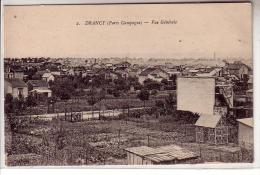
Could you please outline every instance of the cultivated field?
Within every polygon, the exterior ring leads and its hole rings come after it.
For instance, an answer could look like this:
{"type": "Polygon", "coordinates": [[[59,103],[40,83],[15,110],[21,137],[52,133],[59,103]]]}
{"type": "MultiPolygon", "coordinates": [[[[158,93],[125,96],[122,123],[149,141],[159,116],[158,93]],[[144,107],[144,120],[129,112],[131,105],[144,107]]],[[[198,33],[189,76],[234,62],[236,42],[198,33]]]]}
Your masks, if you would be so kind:
{"type": "MultiPolygon", "coordinates": [[[[248,162],[252,162],[252,153],[244,151],[237,147],[231,146],[227,146],[223,149],[209,145],[195,143],[195,131],[193,126],[182,121],[175,121],[168,117],[164,116],[157,118],[146,115],[139,118],[115,119],[93,120],[72,123],[67,121],[54,120],[50,121],[42,121],[37,119],[24,121],[24,127],[21,126],[17,132],[12,137],[6,137],[12,148],[7,148],[8,155],[7,164],[10,165],[88,165],[122,165],[126,164],[126,154],[123,148],[146,145],[155,147],[158,146],[172,144],[176,144],[195,152],[201,157],[192,163],[214,162],[218,161],[225,162],[235,162],[239,161],[248,162]],[[239,153],[232,153],[231,148],[239,150],[239,153]]],[[[10,132],[6,132],[7,136],[12,134],[10,132]]],[[[5,130],[10,131],[8,127],[5,130]]]]}

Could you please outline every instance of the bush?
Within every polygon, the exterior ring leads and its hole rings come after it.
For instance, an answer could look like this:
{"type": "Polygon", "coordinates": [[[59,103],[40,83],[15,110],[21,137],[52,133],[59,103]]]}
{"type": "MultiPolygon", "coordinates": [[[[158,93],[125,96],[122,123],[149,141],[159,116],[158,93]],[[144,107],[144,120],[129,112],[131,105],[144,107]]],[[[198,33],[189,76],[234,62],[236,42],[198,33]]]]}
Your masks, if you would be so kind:
{"type": "Polygon", "coordinates": [[[157,90],[152,90],[151,93],[151,95],[155,95],[159,93],[158,92],[157,90]]]}

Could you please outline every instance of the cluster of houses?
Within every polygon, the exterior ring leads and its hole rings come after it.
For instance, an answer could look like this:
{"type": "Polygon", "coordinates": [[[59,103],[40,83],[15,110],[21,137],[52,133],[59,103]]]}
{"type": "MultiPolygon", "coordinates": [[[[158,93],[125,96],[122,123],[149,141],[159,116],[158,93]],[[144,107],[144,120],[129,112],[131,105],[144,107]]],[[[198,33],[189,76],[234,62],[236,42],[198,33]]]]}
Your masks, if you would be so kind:
{"type": "MultiPolygon", "coordinates": [[[[199,117],[195,124],[195,139],[197,143],[202,143],[212,145],[226,145],[230,143],[235,143],[244,148],[251,150],[253,149],[254,141],[254,136],[253,132],[254,128],[253,123],[253,88],[252,69],[241,62],[236,62],[232,63],[226,63],[224,67],[207,68],[189,69],[185,68],[180,71],[172,71],[177,73],[177,110],[181,110],[188,111],[199,114],[199,117]],[[237,104],[236,101],[244,102],[237,104]],[[241,86],[238,88],[235,86],[241,86]]],[[[176,148],[176,145],[165,146],[175,148],[172,152],[167,149],[165,151],[164,147],[153,148],[142,146],[138,147],[126,148],[127,156],[127,164],[149,165],[154,164],[175,164],[179,161],[186,163],[191,160],[195,160],[198,156],[194,153],[181,147],[176,148]]],[[[148,71],[148,70],[143,73],[144,76],[148,71]]],[[[150,69],[152,72],[153,68],[150,69]]]]}
{"type": "MultiPolygon", "coordinates": [[[[83,64],[75,66],[71,66],[68,60],[62,63],[49,60],[35,63],[31,61],[23,62],[20,60],[5,60],[5,94],[12,94],[13,97],[17,98],[21,95],[26,98],[30,93],[40,99],[53,96],[48,83],[61,76],[78,76],[83,77],[90,76],[101,75],[106,79],[114,80],[120,78],[137,77],[140,84],[144,84],[145,80],[150,79],[159,83],[163,80],[171,81],[170,77],[175,76],[177,79],[177,110],[183,110],[198,113],[200,116],[195,124],[196,128],[196,142],[214,144],[219,145],[234,142],[234,125],[238,129],[237,133],[238,137],[236,142],[240,145],[248,148],[252,147],[253,143],[253,73],[251,68],[240,61],[236,61],[232,63],[225,62],[224,66],[184,65],[175,65],[169,64],[152,66],[144,65],[132,64],[126,61],[115,63],[91,61],[87,61],[83,64]]],[[[154,156],[161,156],[168,158],[170,153],[166,155],[161,155],[159,150],[144,149],[153,152],[154,156]]],[[[146,155],[145,159],[151,161],[158,158],[146,155]]],[[[129,154],[139,150],[136,148],[128,150],[129,154]]],[[[169,161],[177,161],[176,156],[169,161]]]]}

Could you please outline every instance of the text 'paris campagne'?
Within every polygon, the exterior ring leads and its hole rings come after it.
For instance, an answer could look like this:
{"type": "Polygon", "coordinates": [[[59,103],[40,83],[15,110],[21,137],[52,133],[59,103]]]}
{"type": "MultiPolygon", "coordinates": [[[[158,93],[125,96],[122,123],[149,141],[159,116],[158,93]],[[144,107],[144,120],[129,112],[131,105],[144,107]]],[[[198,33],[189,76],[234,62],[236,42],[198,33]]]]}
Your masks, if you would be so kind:
{"type": "Polygon", "coordinates": [[[179,22],[175,19],[171,20],[167,20],[161,19],[163,20],[156,20],[138,21],[130,21],[122,20],[118,21],[114,20],[86,20],[81,22],[79,21],[76,22],[76,26],[133,26],[150,25],[174,25],[178,23],[179,22]]]}

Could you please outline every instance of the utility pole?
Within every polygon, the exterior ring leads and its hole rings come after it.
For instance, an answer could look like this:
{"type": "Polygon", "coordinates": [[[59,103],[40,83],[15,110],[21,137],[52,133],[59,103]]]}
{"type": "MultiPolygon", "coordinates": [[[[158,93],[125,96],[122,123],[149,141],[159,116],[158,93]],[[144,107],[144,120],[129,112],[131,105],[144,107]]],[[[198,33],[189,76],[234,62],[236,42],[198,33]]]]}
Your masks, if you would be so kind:
{"type": "Polygon", "coordinates": [[[202,157],[201,146],[200,142],[199,144],[199,148],[200,158],[202,157]]]}
{"type": "Polygon", "coordinates": [[[148,133],[147,138],[148,148],[150,145],[150,135],[148,133]]]}
{"type": "Polygon", "coordinates": [[[120,148],[120,135],[121,129],[118,129],[118,148],[120,148]]]}

